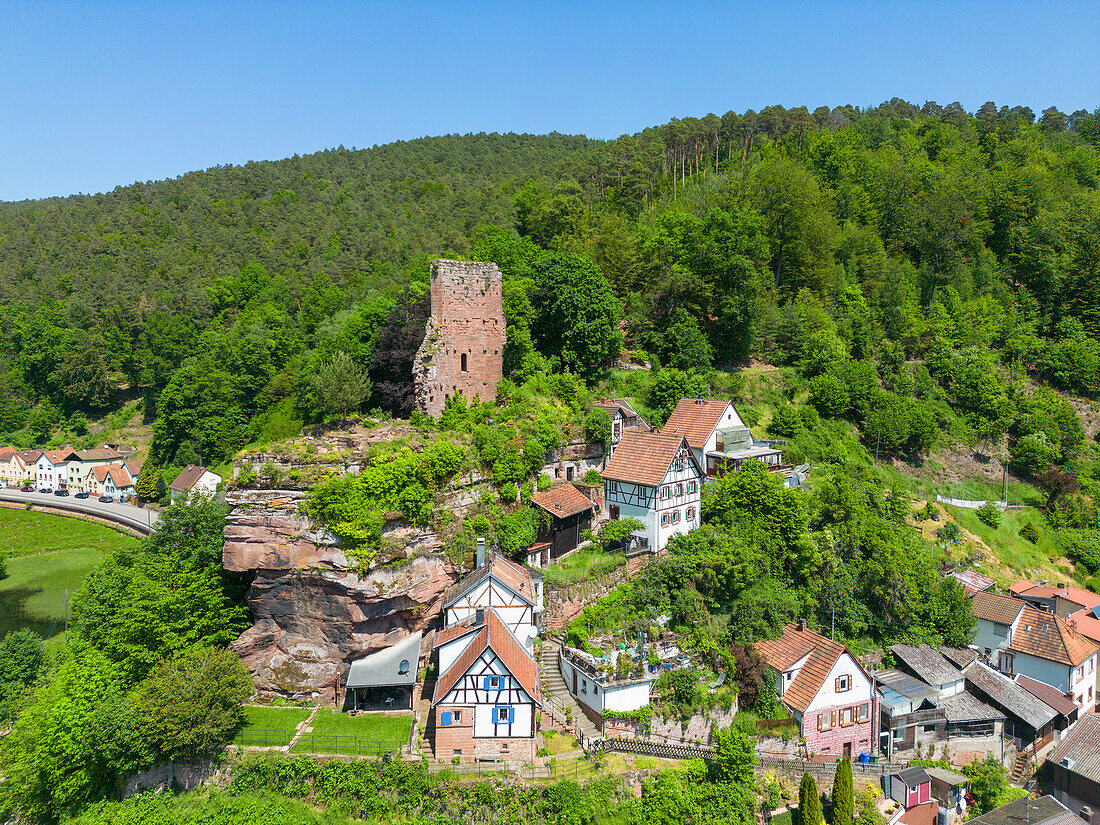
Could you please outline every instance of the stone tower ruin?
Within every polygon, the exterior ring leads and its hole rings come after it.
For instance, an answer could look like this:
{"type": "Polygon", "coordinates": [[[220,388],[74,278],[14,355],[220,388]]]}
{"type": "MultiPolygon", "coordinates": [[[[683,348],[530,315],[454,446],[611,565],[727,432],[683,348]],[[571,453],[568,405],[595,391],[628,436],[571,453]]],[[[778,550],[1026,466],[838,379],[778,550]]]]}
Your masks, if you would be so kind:
{"type": "Polygon", "coordinates": [[[502,275],[496,264],[440,260],[431,262],[430,291],[431,312],[427,322],[425,337],[418,351],[413,367],[416,402],[419,410],[438,417],[449,397],[461,391],[467,399],[493,400],[496,386],[502,376],[502,358],[505,341],[505,322],[502,303],[502,275]]]}

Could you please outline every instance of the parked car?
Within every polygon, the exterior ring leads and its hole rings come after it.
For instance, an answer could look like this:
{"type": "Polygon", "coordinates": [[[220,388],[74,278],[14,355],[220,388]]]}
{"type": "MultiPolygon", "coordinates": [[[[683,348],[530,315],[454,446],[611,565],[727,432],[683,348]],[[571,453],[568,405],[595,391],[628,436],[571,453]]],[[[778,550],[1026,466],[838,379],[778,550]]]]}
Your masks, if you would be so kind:
{"type": "Polygon", "coordinates": [[[74,498],[81,499],[85,499],[89,498],[90,493],[86,491],[75,494],[74,498]]]}
{"type": "Polygon", "coordinates": [[[34,492],[35,488],[31,485],[25,485],[20,488],[21,492],[34,492]]]}
{"type": "Polygon", "coordinates": [[[68,489],[58,489],[54,491],[54,496],[70,496],[68,489]]]}
{"type": "Polygon", "coordinates": [[[104,503],[114,503],[114,497],[109,495],[101,495],[98,500],[104,503]]]}
{"type": "Polygon", "coordinates": [[[52,488],[46,487],[39,489],[38,492],[44,494],[50,494],[53,492],[52,488]]]}

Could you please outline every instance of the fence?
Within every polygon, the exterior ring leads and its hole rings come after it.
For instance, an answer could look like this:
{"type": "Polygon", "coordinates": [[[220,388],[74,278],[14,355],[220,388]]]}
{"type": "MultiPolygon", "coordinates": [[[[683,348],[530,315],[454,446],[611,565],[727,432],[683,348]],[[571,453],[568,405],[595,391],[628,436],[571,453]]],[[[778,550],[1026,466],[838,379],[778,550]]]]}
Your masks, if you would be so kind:
{"type": "MultiPolygon", "coordinates": [[[[333,755],[366,756],[400,755],[410,752],[409,742],[400,740],[369,740],[351,735],[302,733],[296,740],[292,750],[310,753],[333,755]]],[[[247,729],[239,733],[234,740],[235,746],[250,747],[286,748],[294,738],[295,731],[259,729],[247,729]]]]}
{"type": "Polygon", "coordinates": [[[554,780],[571,778],[578,779],[594,774],[597,769],[596,764],[576,759],[571,759],[561,764],[552,760],[547,765],[518,765],[501,762],[474,762],[450,763],[428,762],[429,770],[433,773],[451,773],[457,776],[489,776],[511,774],[525,780],[554,780]]]}
{"type": "MultiPolygon", "coordinates": [[[[984,500],[970,500],[950,498],[938,494],[936,497],[937,502],[954,506],[964,509],[978,510],[988,502],[984,500]]],[[[992,501],[994,506],[1003,511],[1007,510],[1009,505],[1006,501],[1002,500],[992,501]]]]}
{"type": "Polygon", "coordinates": [[[612,751],[673,759],[707,758],[713,755],[713,749],[709,747],[683,744],[660,743],[636,739],[614,738],[603,739],[599,745],[604,752],[612,751]]]}

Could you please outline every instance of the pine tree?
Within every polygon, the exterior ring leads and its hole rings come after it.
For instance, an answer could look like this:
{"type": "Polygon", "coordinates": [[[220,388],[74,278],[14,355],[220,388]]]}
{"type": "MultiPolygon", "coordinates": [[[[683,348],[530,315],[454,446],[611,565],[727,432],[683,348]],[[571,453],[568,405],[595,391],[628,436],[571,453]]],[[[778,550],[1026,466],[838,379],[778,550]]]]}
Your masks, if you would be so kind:
{"type": "Polygon", "coordinates": [[[153,466],[147,466],[142,468],[135,482],[135,491],[138,497],[143,501],[153,501],[157,499],[157,479],[160,478],[160,469],[153,466]]]}
{"type": "Polygon", "coordinates": [[[854,790],[851,761],[846,758],[840,761],[837,768],[833,786],[832,800],[833,804],[832,825],[854,825],[854,790]]]}
{"type": "Polygon", "coordinates": [[[821,802],[817,784],[814,778],[809,772],[803,775],[799,792],[798,825],[823,825],[823,820],[821,802]]]}

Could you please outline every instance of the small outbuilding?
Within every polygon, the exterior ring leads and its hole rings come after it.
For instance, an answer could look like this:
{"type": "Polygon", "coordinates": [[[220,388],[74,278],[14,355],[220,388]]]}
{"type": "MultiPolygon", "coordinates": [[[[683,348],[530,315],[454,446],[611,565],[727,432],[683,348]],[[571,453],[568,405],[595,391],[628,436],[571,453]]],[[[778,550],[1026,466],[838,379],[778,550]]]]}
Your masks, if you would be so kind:
{"type": "Polygon", "coordinates": [[[598,507],[573,484],[567,483],[552,489],[532,495],[531,502],[547,514],[538,532],[537,543],[550,546],[542,551],[539,566],[545,566],[544,557],[548,556],[547,562],[552,561],[576,549],[585,530],[590,529],[593,515],[598,507]]]}
{"type": "Polygon", "coordinates": [[[351,664],[345,686],[345,708],[367,711],[412,710],[414,689],[417,679],[422,633],[418,631],[398,643],[357,660],[351,664]]]}

